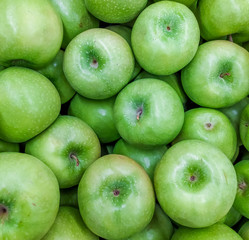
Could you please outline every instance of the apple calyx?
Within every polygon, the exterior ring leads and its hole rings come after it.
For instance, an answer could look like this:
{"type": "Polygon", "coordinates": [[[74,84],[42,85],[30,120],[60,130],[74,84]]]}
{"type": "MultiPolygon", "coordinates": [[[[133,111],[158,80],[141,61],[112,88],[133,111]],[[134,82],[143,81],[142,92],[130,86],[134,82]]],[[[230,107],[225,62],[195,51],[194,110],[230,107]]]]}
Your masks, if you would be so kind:
{"type": "Polygon", "coordinates": [[[78,159],[76,154],[74,153],[70,153],[69,156],[70,160],[76,161],[76,166],[79,166],[79,159],[78,159]]]}
{"type": "Polygon", "coordinates": [[[205,123],[205,127],[207,130],[211,130],[213,128],[213,124],[209,122],[207,123],[205,123]]]}
{"type": "Polygon", "coordinates": [[[97,69],[98,67],[98,62],[94,57],[90,65],[91,67],[97,69]]]}
{"type": "Polygon", "coordinates": [[[171,27],[169,26],[166,27],[167,31],[171,31],[171,27]]]}
{"type": "Polygon", "coordinates": [[[238,184],[239,190],[240,188],[243,192],[247,187],[247,183],[246,185],[245,181],[242,181],[242,182],[238,184]]]}
{"type": "Polygon", "coordinates": [[[143,107],[139,107],[136,113],[136,119],[139,120],[143,112],[143,107]]]}
{"type": "Polygon", "coordinates": [[[220,76],[220,78],[224,78],[226,76],[231,76],[231,74],[229,73],[221,73],[220,76]]]}
{"type": "Polygon", "coordinates": [[[6,206],[2,204],[0,204],[0,219],[2,224],[6,218],[7,219],[9,211],[8,210],[7,206],[6,206]]]}
{"type": "Polygon", "coordinates": [[[119,189],[115,189],[113,190],[113,194],[115,197],[119,196],[120,192],[120,190],[119,189]]]}
{"type": "Polygon", "coordinates": [[[189,179],[191,182],[195,182],[197,179],[198,178],[194,175],[191,175],[189,179]]]}

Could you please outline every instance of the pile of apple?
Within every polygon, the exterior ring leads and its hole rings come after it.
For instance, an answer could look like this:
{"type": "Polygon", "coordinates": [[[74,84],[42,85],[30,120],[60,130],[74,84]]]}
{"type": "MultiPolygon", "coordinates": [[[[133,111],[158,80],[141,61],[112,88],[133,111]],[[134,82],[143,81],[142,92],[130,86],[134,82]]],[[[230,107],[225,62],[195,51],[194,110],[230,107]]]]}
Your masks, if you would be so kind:
{"type": "Polygon", "coordinates": [[[126,0],[0,0],[0,240],[94,240],[98,239],[121,240],[249,240],[249,47],[249,0],[174,0],[168,1],[126,0]]]}

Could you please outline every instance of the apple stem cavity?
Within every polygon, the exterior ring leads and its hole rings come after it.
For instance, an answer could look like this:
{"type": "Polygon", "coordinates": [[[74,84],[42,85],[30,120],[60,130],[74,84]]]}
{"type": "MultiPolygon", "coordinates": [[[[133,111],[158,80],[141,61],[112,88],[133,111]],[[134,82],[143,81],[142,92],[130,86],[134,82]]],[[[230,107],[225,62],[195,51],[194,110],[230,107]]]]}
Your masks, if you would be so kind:
{"type": "Polygon", "coordinates": [[[230,76],[232,74],[228,73],[221,73],[220,76],[220,78],[224,78],[226,76],[230,76]]]}
{"type": "Polygon", "coordinates": [[[136,119],[139,120],[143,112],[143,107],[139,107],[136,114],[136,119]]]}
{"type": "Polygon", "coordinates": [[[70,155],[69,156],[71,160],[75,160],[76,162],[76,166],[79,166],[79,160],[76,155],[75,153],[70,153],[70,155]]]}
{"type": "Polygon", "coordinates": [[[115,197],[119,196],[120,192],[120,190],[116,189],[114,191],[113,189],[113,194],[115,197]]]}
{"type": "Polygon", "coordinates": [[[91,67],[97,69],[98,67],[98,62],[94,57],[90,65],[91,67]]]}

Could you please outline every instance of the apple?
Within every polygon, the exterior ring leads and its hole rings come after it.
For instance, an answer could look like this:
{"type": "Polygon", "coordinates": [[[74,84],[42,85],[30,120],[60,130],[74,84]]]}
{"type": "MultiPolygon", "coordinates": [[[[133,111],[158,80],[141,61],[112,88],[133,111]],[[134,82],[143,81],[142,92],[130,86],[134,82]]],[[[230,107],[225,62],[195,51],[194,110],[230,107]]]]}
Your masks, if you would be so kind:
{"type": "Polygon", "coordinates": [[[232,227],[240,221],[242,217],[242,215],[232,206],[228,213],[225,215],[222,221],[222,223],[226,224],[227,226],[232,227]]]}
{"type": "Polygon", "coordinates": [[[241,158],[241,160],[249,160],[249,151],[246,150],[246,149],[242,149],[245,151],[242,151],[241,158]]]}
{"type": "Polygon", "coordinates": [[[61,99],[61,103],[63,104],[70,100],[73,96],[75,92],[68,82],[65,76],[63,71],[63,67],[64,51],[60,50],[55,57],[52,62],[51,62],[46,66],[42,68],[38,69],[38,71],[46,77],[53,83],[57,90],[59,94],[61,99]]]}
{"type": "Polygon", "coordinates": [[[244,109],[241,114],[240,123],[240,134],[241,140],[246,149],[249,151],[249,104],[247,104],[247,105],[244,109]]]}
{"type": "Polygon", "coordinates": [[[36,157],[45,163],[53,171],[59,182],[60,188],[68,188],[77,185],[87,167],[100,157],[100,152],[101,150],[99,141],[93,130],[84,122],[80,119],[72,116],[59,116],[55,122],[48,128],[40,134],[26,143],[25,152],[36,157]]]}
{"type": "Polygon", "coordinates": [[[89,12],[91,12],[94,16],[102,21],[109,23],[125,23],[130,21],[136,17],[145,7],[147,3],[147,0],[128,0],[124,1],[116,0],[104,0],[106,1],[98,0],[85,0],[85,4],[89,12]]]}
{"type": "Polygon", "coordinates": [[[21,67],[10,67],[0,72],[0,110],[1,114],[0,119],[0,139],[9,142],[25,142],[38,134],[47,128],[57,117],[60,111],[61,104],[58,92],[52,83],[45,77],[41,74],[33,70],[21,67]]]}
{"type": "Polygon", "coordinates": [[[79,184],[78,191],[78,200],[80,212],[84,222],[91,231],[102,238],[109,239],[121,239],[129,237],[134,234],[143,230],[150,222],[153,216],[155,207],[155,200],[153,187],[149,177],[141,166],[131,159],[125,156],[113,154],[110,154],[102,157],[95,161],[85,172],[79,184]]]}
{"type": "Polygon", "coordinates": [[[201,228],[210,226],[223,218],[228,212],[232,206],[236,195],[237,182],[235,170],[231,162],[221,150],[211,144],[198,140],[184,140],[177,143],[167,150],[155,169],[154,178],[154,184],[156,195],[160,205],[167,215],[177,223],[184,226],[194,228],[201,228]]]}
{"type": "Polygon", "coordinates": [[[76,94],[70,103],[68,111],[69,115],[75,116],[81,119],[89,125],[95,132],[102,143],[106,143],[114,141],[120,138],[120,136],[114,124],[113,112],[113,108],[116,97],[115,96],[107,99],[101,100],[88,99],[83,97],[78,94],[76,94]]]}
{"type": "Polygon", "coordinates": [[[140,14],[135,23],[132,30],[132,34],[131,38],[133,51],[138,62],[143,69],[148,72],[157,75],[169,75],[178,71],[188,64],[194,56],[198,48],[200,37],[200,33],[198,23],[194,15],[189,8],[182,4],[170,1],[160,1],[149,6],[140,14]]]}
{"type": "Polygon", "coordinates": [[[66,206],[62,206],[64,207],[60,207],[59,211],[54,223],[48,232],[42,240],[51,240],[60,239],[77,240],[81,239],[88,240],[97,240],[100,238],[94,234],[87,228],[85,224],[82,220],[81,216],[78,210],[72,207],[66,206]]]}
{"type": "MultiPolygon", "coordinates": [[[[189,7],[193,4],[195,4],[193,3],[197,0],[170,0],[168,1],[173,1],[181,3],[189,7]]],[[[154,2],[158,2],[163,0],[154,0],[154,2]]]]}
{"type": "Polygon", "coordinates": [[[17,143],[11,143],[4,141],[0,139],[0,152],[19,152],[20,148],[19,144],[17,143]]]}
{"type": "Polygon", "coordinates": [[[233,229],[224,224],[222,224],[218,223],[206,228],[194,229],[182,227],[177,230],[174,234],[171,240],[197,240],[205,240],[209,239],[216,240],[243,240],[233,229]]]}
{"type": "Polygon", "coordinates": [[[143,79],[141,80],[132,82],[125,87],[117,96],[114,106],[114,119],[118,132],[125,141],[133,145],[149,147],[168,144],[177,136],[181,129],[184,119],[184,111],[183,106],[179,97],[173,88],[168,84],[160,80],[154,79],[143,79]]]}
{"type": "Polygon", "coordinates": [[[60,48],[63,35],[63,28],[61,20],[59,16],[54,9],[49,0],[21,0],[23,1],[15,0],[1,0],[0,3],[0,65],[6,66],[17,65],[25,66],[37,68],[48,64],[56,55],[60,48]]]}
{"type": "Polygon", "coordinates": [[[228,35],[232,35],[233,40],[237,42],[244,42],[249,41],[249,25],[248,27],[249,17],[248,13],[249,9],[249,4],[248,0],[225,0],[198,0],[198,13],[200,21],[199,22],[201,31],[201,35],[204,39],[209,41],[223,37],[228,35]]]}
{"type": "Polygon", "coordinates": [[[65,49],[69,42],[76,36],[80,33],[86,30],[93,28],[98,28],[99,26],[99,20],[92,16],[87,10],[85,5],[84,0],[76,0],[72,1],[64,0],[50,0],[50,1],[59,14],[63,23],[63,37],[62,48],[65,49]]]}
{"type": "Polygon", "coordinates": [[[202,108],[194,108],[185,112],[184,123],[180,133],[174,140],[173,142],[176,143],[183,140],[192,139],[197,139],[202,140],[211,144],[217,147],[231,160],[234,156],[237,149],[237,136],[234,128],[230,120],[224,114],[219,111],[214,109],[202,108]]]}
{"type": "Polygon", "coordinates": [[[60,206],[69,206],[73,207],[78,208],[78,185],[75,186],[70,188],[62,189],[60,189],[60,206]]]}
{"type": "Polygon", "coordinates": [[[59,207],[59,188],[57,180],[53,173],[48,167],[35,157],[22,153],[15,153],[0,153],[0,239],[6,240],[9,239],[13,240],[16,239],[41,239],[51,227],[56,217],[59,207]]]}
{"type": "Polygon", "coordinates": [[[105,99],[115,95],[130,81],[134,68],[134,59],[132,51],[126,40],[118,34],[107,29],[96,28],[85,31],[74,38],[69,44],[65,52],[63,66],[65,75],[71,86],[82,96],[93,99],[105,99]]]}
{"type": "Polygon", "coordinates": [[[147,149],[141,148],[131,145],[127,143],[122,139],[120,139],[115,145],[113,151],[114,154],[120,154],[129,157],[134,160],[143,167],[153,182],[154,176],[154,171],[157,164],[161,159],[165,152],[166,152],[167,148],[166,146],[160,146],[152,148],[147,149]]]}
{"type": "Polygon", "coordinates": [[[243,239],[244,240],[249,240],[249,221],[246,221],[241,227],[238,232],[238,233],[243,239]]]}
{"type": "Polygon", "coordinates": [[[200,46],[193,60],[181,72],[181,77],[183,88],[190,99],[197,104],[204,107],[217,108],[229,107],[237,103],[247,96],[249,92],[249,67],[248,69],[249,61],[249,53],[245,49],[234,43],[224,40],[216,40],[214,41],[210,41],[205,43],[200,46]]]}

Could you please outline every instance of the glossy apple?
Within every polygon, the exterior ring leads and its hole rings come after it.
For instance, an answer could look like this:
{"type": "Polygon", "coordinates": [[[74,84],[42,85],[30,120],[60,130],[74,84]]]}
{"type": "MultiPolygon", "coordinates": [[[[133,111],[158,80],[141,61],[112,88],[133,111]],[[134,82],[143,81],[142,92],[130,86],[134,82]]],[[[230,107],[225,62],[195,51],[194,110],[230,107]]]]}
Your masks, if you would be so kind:
{"type": "Polygon", "coordinates": [[[0,153],[0,239],[6,240],[9,239],[41,239],[46,233],[52,225],[56,217],[59,207],[59,187],[56,178],[51,170],[43,163],[35,157],[21,153],[0,153]]]}
{"type": "Polygon", "coordinates": [[[113,96],[119,92],[130,80],[134,69],[134,59],[132,51],[129,45],[125,39],[116,33],[106,29],[97,28],[88,30],[78,35],[69,44],[65,52],[63,66],[64,72],[67,79],[73,88],[82,96],[93,99],[105,99],[113,96]]]}
{"type": "Polygon", "coordinates": [[[95,132],[102,143],[106,143],[111,142],[117,140],[120,136],[115,126],[114,121],[113,112],[113,108],[116,97],[112,97],[107,99],[101,100],[88,99],[83,97],[78,94],[76,94],[74,98],[71,100],[70,105],[68,110],[68,114],[75,116],[81,119],[89,125],[95,132]]]}
{"type": "Polygon", "coordinates": [[[106,0],[104,1],[100,0],[85,0],[86,8],[87,6],[88,11],[92,13],[94,16],[102,21],[109,23],[125,23],[130,21],[136,17],[143,9],[146,5],[147,4],[147,0],[128,0],[124,1],[114,0],[106,0]]]}
{"type": "Polygon", "coordinates": [[[187,65],[191,61],[195,54],[199,45],[200,35],[199,27],[196,18],[189,8],[182,4],[170,1],[160,1],[162,2],[155,3],[149,6],[140,14],[135,23],[132,30],[132,34],[131,38],[133,51],[138,62],[143,69],[150,73],[158,75],[169,75],[178,71],[187,65]]]}
{"type": "Polygon", "coordinates": [[[241,114],[240,123],[240,134],[241,140],[246,149],[249,151],[249,103],[244,109],[241,114]]]}
{"type": "Polygon", "coordinates": [[[183,106],[179,97],[173,88],[168,84],[160,80],[154,79],[144,79],[132,82],[123,89],[117,96],[114,106],[114,120],[118,131],[121,136],[126,142],[139,146],[154,146],[167,144],[173,140],[180,131],[184,120],[184,111],[183,106]]]}
{"type": "Polygon", "coordinates": [[[63,26],[60,18],[52,6],[49,0],[21,0],[23,1],[15,0],[0,0],[0,43],[1,47],[0,52],[0,65],[6,66],[19,65],[33,67],[40,67],[49,63],[56,55],[60,48],[63,35],[63,26]]]}
{"type": "Polygon", "coordinates": [[[228,212],[232,206],[236,195],[237,182],[235,170],[231,162],[222,151],[210,144],[199,140],[184,140],[174,145],[168,149],[157,166],[154,175],[154,184],[157,198],[161,206],[167,215],[176,222],[181,225],[193,228],[198,228],[207,227],[222,219],[228,212]]]}
{"type": "Polygon", "coordinates": [[[97,240],[100,238],[99,237],[95,235],[87,228],[85,224],[82,220],[81,216],[78,210],[75,208],[67,206],[63,206],[65,207],[60,207],[59,211],[54,223],[48,232],[42,240],[51,240],[60,239],[77,240],[81,239],[88,240],[97,240]]]}
{"type": "Polygon", "coordinates": [[[99,20],[92,16],[87,10],[85,4],[83,0],[76,0],[72,1],[64,0],[50,0],[50,1],[59,14],[63,23],[63,35],[62,48],[65,49],[69,42],[76,36],[80,33],[86,30],[93,28],[98,28],[99,26],[99,20]]]}
{"type": "Polygon", "coordinates": [[[237,136],[234,128],[230,120],[224,114],[219,111],[214,109],[202,108],[194,108],[185,112],[184,123],[180,133],[174,140],[174,143],[184,140],[191,139],[198,139],[209,143],[217,147],[231,160],[234,156],[237,149],[237,136]]]}
{"type": "Polygon", "coordinates": [[[25,142],[38,134],[48,127],[57,117],[60,111],[61,104],[58,92],[52,83],[45,77],[41,74],[30,69],[19,67],[10,67],[0,72],[0,110],[1,114],[0,129],[0,139],[10,142],[25,142]]]}
{"type": "Polygon", "coordinates": [[[249,64],[249,53],[245,49],[234,43],[224,40],[216,40],[214,41],[206,42],[200,46],[194,58],[189,65],[182,70],[181,77],[184,90],[191,100],[197,104],[204,107],[217,108],[228,107],[240,101],[248,95],[249,91],[249,68],[247,67],[249,64]]]}
{"type": "Polygon", "coordinates": [[[107,239],[123,239],[143,230],[149,223],[153,217],[155,205],[154,191],[150,179],[142,167],[134,161],[126,156],[111,154],[102,157],[95,161],[85,172],[80,182],[78,190],[78,202],[81,215],[85,223],[92,232],[101,237],[107,239]]]}
{"type": "Polygon", "coordinates": [[[100,157],[100,143],[94,131],[84,122],[80,119],[72,116],[59,116],[53,124],[39,135],[27,142],[25,152],[36,157],[45,163],[53,171],[59,182],[60,188],[68,188],[78,184],[84,172],[90,164],[100,157]]]}
{"type": "Polygon", "coordinates": [[[115,145],[113,151],[114,154],[120,154],[129,157],[134,160],[143,167],[153,182],[154,176],[154,171],[157,164],[161,159],[165,152],[166,152],[167,148],[166,146],[161,146],[147,149],[141,148],[131,145],[127,143],[122,139],[120,139],[115,145]]]}

